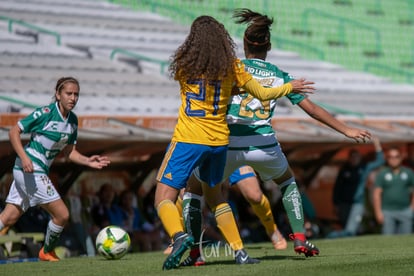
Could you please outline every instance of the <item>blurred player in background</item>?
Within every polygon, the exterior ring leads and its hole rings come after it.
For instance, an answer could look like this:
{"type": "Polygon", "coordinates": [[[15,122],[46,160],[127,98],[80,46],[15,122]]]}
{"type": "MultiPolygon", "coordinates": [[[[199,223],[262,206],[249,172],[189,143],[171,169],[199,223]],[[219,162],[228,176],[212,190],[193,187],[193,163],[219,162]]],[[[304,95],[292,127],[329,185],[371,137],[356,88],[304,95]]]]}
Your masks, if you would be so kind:
{"type": "Polygon", "coordinates": [[[235,262],[241,264],[258,262],[258,260],[250,258],[245,251],[231,209],[222,197],[220,192],[227,151],[229,130],[225,118],[227,109],[227,105],[234,87],[242,87],[248,89],[254,95],[263,100],[267,100],[283,96],[291,92],[304,93],[313,91],[312,83],[303,79],[295,81],[277,88],[264,88],[245,71],[244,66],[236,57],[235,50],[235,44],[223,25],[210,16],[200,16],[194,20],[189,34],[184,42],[177,50],[173,56],[170,68],[171,75],[179,82],[181,89],[181,106],[179,110],[178,121],[171,141],[157,175],[157,184],[154,205],[166,231],[173,240],[172,252],[168,256],[163,265],[163,269],[178,268],[183,253],[194,244],[194,238],[185,232],[180,221],[180,215],[175,204],[179,191],[186,186],[188,178],[196,167],[200,168],[201,176],[206,202],[215,214],[216,220],[221,222],[221,230],[227,241],[235,252],[235,262]]]}
{"type": "Polygon", "coordinates": [[[55,102],[37,109],[32,113],[19,121],[16,126],[12,127],[9,132],[10,141],[17,155],[13,172],[14,179],[6,200],[6,206],[0,215],[0,230],[6,227],[11,227],[29,207],[41,205],[52,217],[48,224],[44,244],[39,253],[39,259],[43,261],[60,261],[54,250],[65,225],[69,218],[69,212],[64,202],[48,176],[50,166],[57,155],[63,151],[70,160],[78,164],[100,169],[107,166],[110,162],[107,157],[96,155],[89,157],[83,155],[76,150],[76,146],[78,123],[77,117],[72,111],[78,101],[80,89],[78,81],[71,77],[58,79],[55,89],[55,102]],[[21,139],[21,133],[31,133],[30,142],[23,147],[21,139]]]}
{"type": "Polygon", "coordinates": [[[395,147],[392,147],[386,150],[386,166],[379,171],[375,179],[373,194],[373,204],[376,221],[382,226],[382,233],[386,235],[399,234],[412,234],[413,230],[414,198],[414,173],[412,169],[402,165],[403,157],[401,150],[395,147]]]}
{"type": "MultiPolygon", "coordinates": [[[[352,149],[349,154],[349,160],[350,164],[343,166],[338,174],[337,180],[335,184],[333,192],[334,204],[339,202],[338,198],[342,198],[345,204],[349,204],[349,207],[345,205],[346,214],[344,214],[344,223],[342,229],[333,231],[328,234],[326,238],[334,238],[350,236],[355,236],[358,232],[359,227],[362,221],[365,209],[365,190],[368,177],[372,171],[381,167],[385,162],[381,144],[377,137],[373,136],[372,139],[375,150],[375,159],[367,163],[361,161],[362,158],[360,153],[356,149],[352,149]]],[[[337,210],[338,217],[341,218],[341,213],[344,213],[344,210],[337,210]]],[[[335,208],[340,209],[341,205],[340,205],[335,208]]]]}

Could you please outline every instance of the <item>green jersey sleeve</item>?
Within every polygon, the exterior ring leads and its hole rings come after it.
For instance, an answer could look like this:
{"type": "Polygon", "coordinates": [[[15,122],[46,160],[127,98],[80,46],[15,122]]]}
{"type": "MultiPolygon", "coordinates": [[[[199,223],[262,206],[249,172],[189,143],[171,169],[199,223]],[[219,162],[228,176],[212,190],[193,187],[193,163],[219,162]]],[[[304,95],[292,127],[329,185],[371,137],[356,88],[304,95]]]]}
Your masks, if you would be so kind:
{"type": "MultiPolygon", "coordinates": [[[[305,97],[305,96],[301,94],[295,93],[291,93],[286,96],[293,105],[295,105],[299,103],[306,98],[305,97]]],[[[285,83],[289,82],[292,80],[294,80],[293,76],[292,76],[288,73],[287,72],[283,72],[283,78],[285,83]]]]}

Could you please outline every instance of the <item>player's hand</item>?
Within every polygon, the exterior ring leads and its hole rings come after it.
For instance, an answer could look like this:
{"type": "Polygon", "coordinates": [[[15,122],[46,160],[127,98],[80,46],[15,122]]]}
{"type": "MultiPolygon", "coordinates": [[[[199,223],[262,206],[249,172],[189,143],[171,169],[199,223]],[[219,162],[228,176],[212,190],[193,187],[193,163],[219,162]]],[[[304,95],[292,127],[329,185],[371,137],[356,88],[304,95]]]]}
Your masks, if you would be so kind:
{"type": "Polygon", "coordinates": [[[345,132],[345,135],[350,138],[354,139],[357,143],[365,143],[370,141],[372,136],[370,132],[367,130],[356,128],[350,128],[349,130],[345,132]]]}
{"type": "Polygon", "coordinates": [[[315,83],[311,81],[307,81],[306,79],[302,78],[301,79],[297,79],[290,81],[291,84],[293,88],[293,93],[308,93],[313,94],[316,89],[312,85],[315,83]]]}
{"type": "Polygon", "coordinates": [[[89,166],[93,168],[100,169],[109,165],[110,163],[110,161],[108,157],[107,156],[93,155],[88,158],[88,162],[89,166]]]}
{"type": "Polygon", "coordinates": [[[23,172],[28,173],[33,173],[34,171],[33,163],[31,159],[28,157],[22,159],[22,166],[23,172]]]}

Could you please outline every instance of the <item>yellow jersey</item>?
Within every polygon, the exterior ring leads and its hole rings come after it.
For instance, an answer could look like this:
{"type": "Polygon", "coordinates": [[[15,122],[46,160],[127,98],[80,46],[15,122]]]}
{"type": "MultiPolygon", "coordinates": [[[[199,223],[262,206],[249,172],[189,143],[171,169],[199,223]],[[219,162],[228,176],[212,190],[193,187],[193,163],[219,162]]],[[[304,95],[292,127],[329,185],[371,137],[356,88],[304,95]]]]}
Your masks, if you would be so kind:
{"type": "Polygon", "coordinates": [[[178,121],[171,141],[173,141],[212,146],[222,146],[228,144],[229,129],[226,120],[226,113],[233,86],[241,87],[253,78],[249,73],[245,72],[244,64],[237,58],[234,65],[234,70],[228,74],[225,78],[216,80],[207,80],[202,77],[195,79],[187,79],[179,76],[177,80],[180,85],[181,105],[179,110],[178,121]]]}

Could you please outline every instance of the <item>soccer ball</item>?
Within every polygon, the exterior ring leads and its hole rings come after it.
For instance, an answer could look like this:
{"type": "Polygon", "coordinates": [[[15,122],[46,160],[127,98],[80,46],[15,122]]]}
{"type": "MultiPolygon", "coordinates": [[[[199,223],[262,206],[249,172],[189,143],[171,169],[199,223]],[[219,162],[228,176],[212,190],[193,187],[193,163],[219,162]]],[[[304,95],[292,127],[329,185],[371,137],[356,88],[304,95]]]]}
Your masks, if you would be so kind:
{"type": "Polygon", "coordinates": [[[107,259],[119,259],[123,257],[128,251],[131,243],[130,238],[128,233],[120,227],[116,226],[108,226],[99,231],[95,243],[97,252],[101,255],[107,259]]]}

